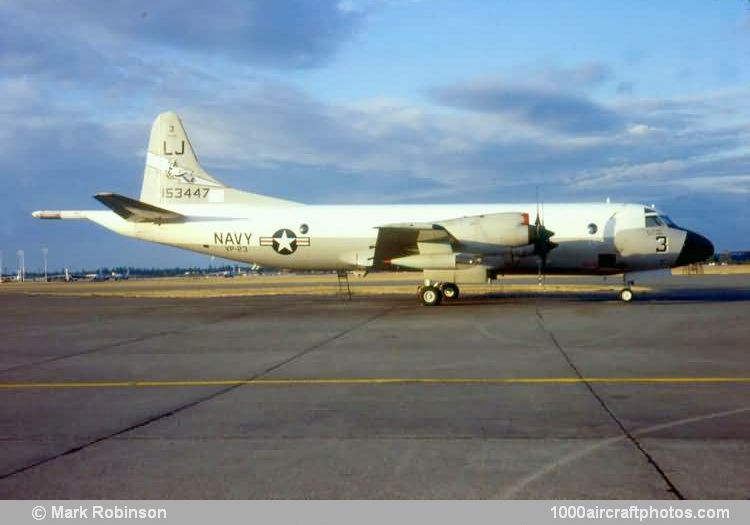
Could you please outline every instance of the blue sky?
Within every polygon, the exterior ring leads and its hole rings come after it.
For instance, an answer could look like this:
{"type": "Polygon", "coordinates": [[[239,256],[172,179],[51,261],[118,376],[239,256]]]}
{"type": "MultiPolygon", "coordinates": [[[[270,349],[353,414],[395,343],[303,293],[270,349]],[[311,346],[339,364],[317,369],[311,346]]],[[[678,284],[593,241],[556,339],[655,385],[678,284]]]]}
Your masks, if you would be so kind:
{"type": "Polygon", "coordinates": [[[49,247],[51,267],[206,265],[207,257],[118,237],[90,223],[37,222],[28,215],[33,209],[99,208],[90,195],[103,190],[138,196],[150,121],[167,108],[179,112],[206,169],[225,183],[247,190],[316,203],[532,202],[537,184],[545,201],[634,201],[661,206],[678,222],[709,236],[719,249],[750,249],[750,3],[746,0],[668,2],[365,0],[226,1],[200,2],[6,0],[0,6],[0,241],[6,269],[14,270],[16,250],[25,249],[28,268],[41,266],[41,247],[49,247]]]}

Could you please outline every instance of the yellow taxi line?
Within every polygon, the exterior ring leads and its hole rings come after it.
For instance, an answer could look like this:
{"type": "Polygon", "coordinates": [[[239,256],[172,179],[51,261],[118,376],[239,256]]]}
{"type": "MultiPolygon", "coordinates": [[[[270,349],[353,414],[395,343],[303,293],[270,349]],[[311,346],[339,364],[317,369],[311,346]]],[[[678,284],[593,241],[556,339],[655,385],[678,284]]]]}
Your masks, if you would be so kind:
{"type": "Polygon", "coordinates": [[[41,389],[110,388],[180,387],[238,386],[242,385],[261,386],[284,386],[329,385],[334,386],[361,385],[439,384],[492,385],[533,384],[554,385],[587,383],[632,384],[699,384],[722,383],[750,383],[750,377],[591,377],[587,378],[571,377],[528,377],[526,378],[295,378],[242,380],[238,379],[194,380],[148,380],[126,381],[76,381],[0,383],[0,390],[41,389]]]}

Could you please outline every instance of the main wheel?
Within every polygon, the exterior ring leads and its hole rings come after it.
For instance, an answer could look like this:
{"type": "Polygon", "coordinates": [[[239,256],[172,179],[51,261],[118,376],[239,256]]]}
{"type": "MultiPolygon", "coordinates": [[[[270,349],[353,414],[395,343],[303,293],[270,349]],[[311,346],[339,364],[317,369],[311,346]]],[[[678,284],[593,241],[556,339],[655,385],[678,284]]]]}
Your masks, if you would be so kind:
{"type": "Polygon", "coordinates": [[[459,289],[457,285],[453,283],[446,283],[442,286],[441,291],[445,298],[450,300],[458,298],[459,294],[459,289]]]}
{"type": "Polygon", "coordinates": [[[440,290],[436,287],[432,286],[424,286],[420,291],[420,296],[422,303],[426,306],[436,306],[440,304],[442,299],[442,294],[440,290]]]}
{"type": "Polygon", "coordinates": [[[620,291],[618,295],[621,301],[628,303],[632,301],[634,295],[631,289],[629,288],[625,288],[620,291]]]}

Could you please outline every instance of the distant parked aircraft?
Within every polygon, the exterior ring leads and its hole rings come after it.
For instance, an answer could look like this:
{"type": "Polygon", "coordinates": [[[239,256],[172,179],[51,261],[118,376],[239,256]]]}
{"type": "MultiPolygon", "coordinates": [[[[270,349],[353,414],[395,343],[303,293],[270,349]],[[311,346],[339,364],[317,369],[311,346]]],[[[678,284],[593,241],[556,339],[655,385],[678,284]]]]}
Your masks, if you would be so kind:
{"type": "Polygon", "coordinates": [[[128,268],[124,274],[119,272],[112,271],[110,275],[111,279],[116,280],[128,280],[130,276],[130,269],[128,268]]]}

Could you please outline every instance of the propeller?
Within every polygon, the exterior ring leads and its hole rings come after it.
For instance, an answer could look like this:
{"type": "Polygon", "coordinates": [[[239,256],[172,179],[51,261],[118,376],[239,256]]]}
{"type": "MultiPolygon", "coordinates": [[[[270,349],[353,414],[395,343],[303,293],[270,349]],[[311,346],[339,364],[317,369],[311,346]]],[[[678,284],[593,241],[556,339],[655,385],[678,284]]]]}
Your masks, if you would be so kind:
{"type": "Polygon", "coordinates": [[[536,219],[534,224],[533,237],[534,253],[539,257],[539,264],[538,283],[541,287],[544,276],[548,255],[551,250],[559,245],[551,241],[551,237],[556,233],[545,228],[541,214],[537,187],[537,210],[536,219]]]}

